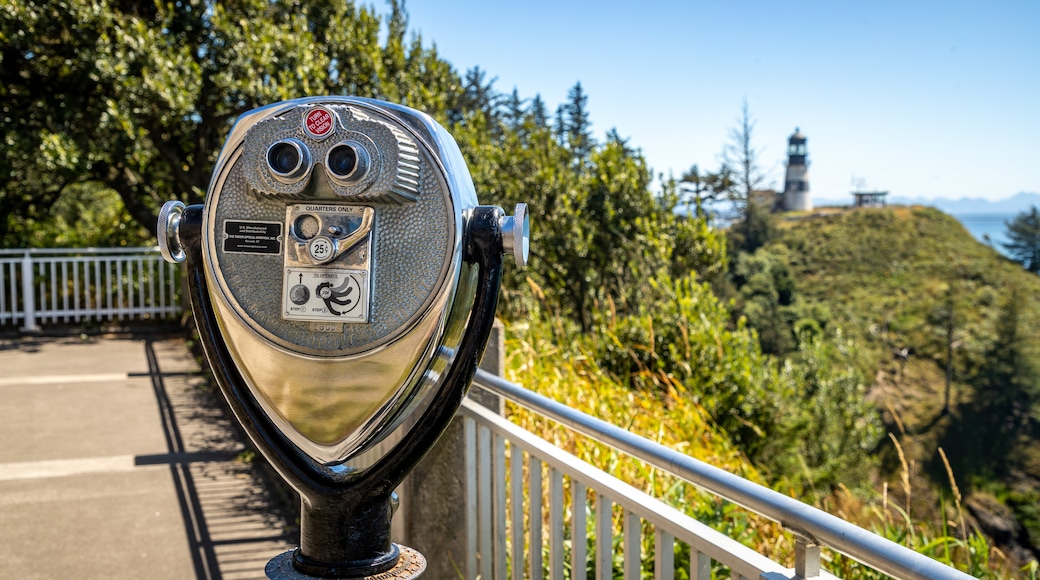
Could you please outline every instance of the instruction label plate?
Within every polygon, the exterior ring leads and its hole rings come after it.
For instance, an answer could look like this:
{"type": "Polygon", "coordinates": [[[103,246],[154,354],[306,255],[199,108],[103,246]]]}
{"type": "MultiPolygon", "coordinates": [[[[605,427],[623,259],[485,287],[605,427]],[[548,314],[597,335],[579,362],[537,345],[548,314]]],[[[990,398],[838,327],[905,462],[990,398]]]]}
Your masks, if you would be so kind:
{"type": "Polygon", "coordinates": [[[266,254],[281,254],[282,224],[275,222],[243,221],[225,220],[224,225],[224,233],[223,248],[224,252],[237,253],[266,254]]]}
{"type": "Polygon", "coordinates": [[[368,272],[360,270],[334,269],[328,268],[285,268],[283,294],[283,319],[322,322],[367,323],[369,314],[369,285],[368,272]]]}

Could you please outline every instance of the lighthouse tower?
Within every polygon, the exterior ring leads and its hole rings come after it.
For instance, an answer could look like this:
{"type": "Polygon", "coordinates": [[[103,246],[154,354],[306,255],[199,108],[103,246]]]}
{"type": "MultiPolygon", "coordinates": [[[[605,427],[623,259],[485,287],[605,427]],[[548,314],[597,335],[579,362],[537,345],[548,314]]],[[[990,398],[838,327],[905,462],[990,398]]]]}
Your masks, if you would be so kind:
{"type": "Polygon", "coordinates": [[[797,127],[794,134],[789,137],[788,156],[785,184],[783,194],[783,208],[788,211],[811,211],[813,207],[809,185],[807,169],[808,165],[806,143],[806,138],[797,127]]]}

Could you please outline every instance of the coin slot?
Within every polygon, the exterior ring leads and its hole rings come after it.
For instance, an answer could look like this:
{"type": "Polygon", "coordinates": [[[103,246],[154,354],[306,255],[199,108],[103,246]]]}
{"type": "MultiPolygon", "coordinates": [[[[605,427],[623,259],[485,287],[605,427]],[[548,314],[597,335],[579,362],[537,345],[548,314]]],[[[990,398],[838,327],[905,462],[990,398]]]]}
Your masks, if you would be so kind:
{"type": "Polygon", "coordinates": [[[319,233],[320,229],[320,222],[316,216],[309,214],[299,215],[294,221],[292,229],[294,237],[302,241],[306,241],[311,239],[319,233]]]}

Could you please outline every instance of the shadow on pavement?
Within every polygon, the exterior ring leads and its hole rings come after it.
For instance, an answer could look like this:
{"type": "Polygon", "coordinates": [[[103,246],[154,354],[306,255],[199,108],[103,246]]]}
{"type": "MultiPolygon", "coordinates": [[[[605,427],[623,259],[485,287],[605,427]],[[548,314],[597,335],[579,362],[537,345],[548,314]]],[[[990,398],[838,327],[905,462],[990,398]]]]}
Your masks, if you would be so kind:
{"type": "Polygon", "coordinates": [[[176,491],[196,575],[200,579],[264,578],[264,567],[271,558],[295,545],[296,539],[290,531],[286,513],[265,484],[257,467],[239,459],[245,449],[235,425],[225,416],[219,394],[204,388],[204,380],[196,372],[175,370],[167,372],[159,366],[161,357],[156,351],[164,345],[147,338],[144,344],[150,379],[157,402],[168,452],[164,454],[137,456],[137,465],[168,465],[176,491]]]}

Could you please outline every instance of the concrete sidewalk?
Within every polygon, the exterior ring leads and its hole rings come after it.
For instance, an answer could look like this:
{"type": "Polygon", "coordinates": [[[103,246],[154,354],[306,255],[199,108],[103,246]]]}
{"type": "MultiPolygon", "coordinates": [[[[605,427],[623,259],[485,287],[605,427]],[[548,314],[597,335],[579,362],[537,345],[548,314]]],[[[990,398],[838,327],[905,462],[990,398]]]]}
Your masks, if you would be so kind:
{"type": "Polygon", "coordinates": [[[206,390],[197,365],[182,338],[156,335],[127,338],[34,337],[0,340],[0,578],[211,579],[264,578],[263,567],[269,559],[294,545],[284,516],[252,467],[238,458],[244,446],[223,413],[220,394],[206,390]]]}

